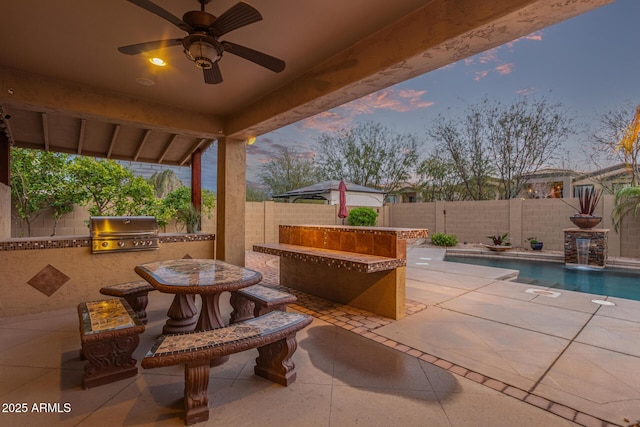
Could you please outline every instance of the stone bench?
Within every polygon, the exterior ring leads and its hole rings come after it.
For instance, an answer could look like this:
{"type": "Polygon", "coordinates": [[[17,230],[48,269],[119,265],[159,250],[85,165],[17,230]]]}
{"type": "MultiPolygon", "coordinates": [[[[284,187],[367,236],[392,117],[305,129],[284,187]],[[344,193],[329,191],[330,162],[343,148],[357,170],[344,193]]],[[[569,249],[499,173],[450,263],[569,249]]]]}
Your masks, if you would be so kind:
{"type": "Polygon", "coordinates": [[[78,305],[78,312],[80,325],[81,351],[81,357],[88,361],[85,367],[81,385],[86,389],[119,380],[135,376],[138,371],[136,360],[132,358],[132,354],[138,346],[140,334],[146,329],[126,300],[122,298],[113,298],[82,303],[78,305]]]}
{"type": "Polygon", "coordinates": [[[145,280],[140,280],[129,282],[102,287],[99,292],[104,295],[112,296],[126,299],[128,303],[135,312],[140,320],[143,324],[147,324],[147,317],[146,308],[148,304],[148,292],[156,289],[145,280]]]}
{"type": "Polygon", "coordinates": [[[297,347],[296,332],[302,329],[312,321],[311,316],[275,310],[262,316],[221,328],[191,333],[163,335],[157,341],[141,362],[143,368],[148,369],[182,364],[185,368],[185,385],[184,389],[185,421],[186,425],[207,421],[209,417],[208,400],[207,395],[211,360],[257,347],[259,355],[256,359],[255,374],[287,387],[296,380],[295,366],[291,358],[297,347]]]}
{"type": "Polygon", "coordinates": [[[286,311],[286,305],[297,301],[297,297],[291,294],[257,284],[239,290],[232,293],[230,302],[233,309],[231,316],[231,323],[235,323],[241,321],[260,316],[274,310],[286,311]]]}

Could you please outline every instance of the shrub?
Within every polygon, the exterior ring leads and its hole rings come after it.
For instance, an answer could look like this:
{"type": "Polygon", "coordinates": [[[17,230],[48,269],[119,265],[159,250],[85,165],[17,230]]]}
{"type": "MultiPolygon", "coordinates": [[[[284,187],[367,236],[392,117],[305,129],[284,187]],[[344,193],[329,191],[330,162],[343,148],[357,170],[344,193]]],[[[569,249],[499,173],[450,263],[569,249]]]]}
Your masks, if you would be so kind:
{"type": "Polygon", "coordinates": [[[431,241],[433,245],[440,246],[455,246],[458,242],[457,237],[453,234],[435,233],[431,235],[431,241]]]}
{"type": "Polygon", "coordinates": [[[377,214],[375,210],[371,208],[367,207],[361,207],[353,209],[349,212],[348,219],[348,224],[354,226],[375,226],[376,224],[377,214]]]}

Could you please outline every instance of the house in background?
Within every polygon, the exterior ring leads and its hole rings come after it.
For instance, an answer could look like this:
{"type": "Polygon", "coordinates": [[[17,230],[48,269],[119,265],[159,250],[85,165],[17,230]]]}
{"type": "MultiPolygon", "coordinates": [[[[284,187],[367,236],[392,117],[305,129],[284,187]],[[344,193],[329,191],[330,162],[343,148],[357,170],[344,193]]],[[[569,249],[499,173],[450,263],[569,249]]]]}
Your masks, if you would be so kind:
{"type": "MultiPolygon", "coordinates": [[[[310,201],[322,201],[323,204],[335,205],[339,205],[339,192],[338,187],[341,181],[337,180],[329,180],[298,189],[292,190],[282,194],[273,196],[273,199],[280,199],[285,202],[290,203],[310,201]]],[[[345,182],[347,189],[346,196],[347,206],[382,207],[384,203],[385,193],[379,190],[355,184],[349,182],[345,182]]]]}
{"type": "Polygon", "coordinates": [[[519,195],[519,197],[528,199],[537,198],[565,198],[572,197],[572,186],[573,181],[580,173],[567,169],[557,169],[549,168],[540,170],[533,174],[527,176],[527,183],[519,195]]]}
{"type": "Polygon", "coordinates": [[[613,194],[620,189],[630,185],[632,180],[632,174],[628,165],[621,163],[592,172],[581,174],[573,180],[573,197],[577,197],[579,189],[584,188],[588,188],[603,189],[605,194],[613,194]]]}
{"type": "Polygon", "coordinates": [[[578,192],[582,189],[594,188],[595,189],[603,189],[605,194],[613,194],[618,190],[630,184],[632,177],[631,173],[627,165],[622,163],[590,172],[583,173],[565,169],[545,169],[529,176],[527,184],[519,196],[523,198],[556,198],[560,197],[565,198],[578,197],[578,192]]]}

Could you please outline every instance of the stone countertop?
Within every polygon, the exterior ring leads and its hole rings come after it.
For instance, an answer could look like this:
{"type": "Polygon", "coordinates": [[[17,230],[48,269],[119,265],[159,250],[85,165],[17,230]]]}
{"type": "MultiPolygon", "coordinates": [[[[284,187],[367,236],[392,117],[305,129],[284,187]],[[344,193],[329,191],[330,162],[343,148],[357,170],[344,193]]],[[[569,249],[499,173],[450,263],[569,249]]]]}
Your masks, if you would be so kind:
{"type": "Polygon", "coordinates": [[[382,234],[393,234],[402,239],[407,239],[428,238],[428,229],[395,227],[374,227],[358,226],[336,225],[299,224],[301,225],[280,225],[280,228],[295,228],[320,229],[328,231],[341,231],[361,233],[382,234]]]}
{"type": "MultiPolygon", "coordinates": [[[[77,236],[48,236],[12,238],[8,240],[0,241],[0,251],[27,250],[49,249],[91,247],[91,238],[87,235],[79,235],[77,236]]],[[[168,243],[198,241],[211,240],[215,240],[215,234],[207,233],[159,233],[160,243],[168,243]]]]}

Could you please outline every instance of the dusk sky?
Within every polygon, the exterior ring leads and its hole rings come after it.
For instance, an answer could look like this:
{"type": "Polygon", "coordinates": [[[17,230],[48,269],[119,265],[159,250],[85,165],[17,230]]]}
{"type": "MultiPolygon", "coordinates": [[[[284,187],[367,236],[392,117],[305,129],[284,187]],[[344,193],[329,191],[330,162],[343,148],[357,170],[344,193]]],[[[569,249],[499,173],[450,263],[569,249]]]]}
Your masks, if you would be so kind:
{"type": "MultiPolygon", "coordinates": [[[[438,114],[462,117],[468,105],[477,103],[484,98],[510,103],[521,94],[543,96],[550,101],[559,102],[580,127],[584,132],[596,122],[600,114],[629,103],[634,106],[640,103],[640,38],[637,21],[640,16],[640,0],[618,0],[611,4],[485,52],[372,94],[339,107],[258,137],[254,145],[247,147],[247,181],[256,182],[260,166],[268,161],[275,148],[283,145],[300,153],[313,154],[318,135],[348,127],[355,122],[371,121],[380,123],[399,133],[412,133],[425,142],[421,150],[426,156],[435,144],[428,140],[427,130],[438,114]]],[[[570,153],[568,166],[580,169],[590,168],[582,162],[587,140],[585,132],[568,140],[564,148],[570,153]]],[[[215,143],[203,158],[203,187],[215,190],[215,143]]]]}

